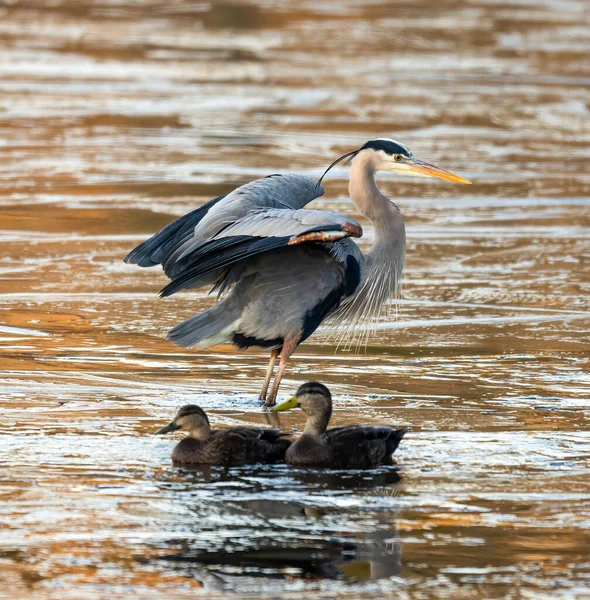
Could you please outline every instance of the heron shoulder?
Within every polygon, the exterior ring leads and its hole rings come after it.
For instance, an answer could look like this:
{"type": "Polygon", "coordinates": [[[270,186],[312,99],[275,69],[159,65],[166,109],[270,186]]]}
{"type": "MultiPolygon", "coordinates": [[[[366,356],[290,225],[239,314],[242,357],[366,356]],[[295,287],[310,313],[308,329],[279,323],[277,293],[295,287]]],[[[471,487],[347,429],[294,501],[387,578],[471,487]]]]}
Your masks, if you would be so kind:
{"type": "Polygon", "coordinates": [[[231,192],[211,208],[195,229],[194,238],[200,241],[205,241],[215,235],[227,226],[252,214],[267,210],[278,209],[299,210],[324,193],[323,187],[315,180],[306,176],[288,173],[272,175],[246,183],[231,192]]]}

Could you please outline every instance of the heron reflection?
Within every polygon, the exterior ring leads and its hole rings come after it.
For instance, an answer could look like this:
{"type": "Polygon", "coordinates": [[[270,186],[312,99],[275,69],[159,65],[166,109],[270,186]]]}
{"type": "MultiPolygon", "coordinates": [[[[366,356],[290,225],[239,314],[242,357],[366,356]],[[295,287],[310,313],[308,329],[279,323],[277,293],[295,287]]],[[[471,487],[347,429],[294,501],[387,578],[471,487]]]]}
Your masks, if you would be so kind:
{"type": "Polygon", "coordinates": [[[239,589],[245,585],[254,585],[261,579],[338,579],[368,581],[399,576],[401,572],[401,545],[393,509],[371,510],[365,518],[357,506],[347,510],[334,501],[344,492],[348,496],[358,490],[373,489],[377,496],[396,496],[396,484],[400,479],[398,472],[390,467],[378,469],[372,473],[357,471],[326,471],[293,469],[277,474],[269,470],[249,469],[229,470],[207,467],[186,471],[193,486],[197,481],[206,486],[208,491],[217,490],[219,494],[194,504],[194,535],[169,541],[177,550],[159,557],[203,582],[204,588],[228,587],[239,589]],[[214,515],[210,528],[205,526],[206,515],[214,515]],[[268,498],[268,490],[274,487],[276,498],[268,498]],[[226,484],[235,485],[235,493],[227,492],[226,484]]]}

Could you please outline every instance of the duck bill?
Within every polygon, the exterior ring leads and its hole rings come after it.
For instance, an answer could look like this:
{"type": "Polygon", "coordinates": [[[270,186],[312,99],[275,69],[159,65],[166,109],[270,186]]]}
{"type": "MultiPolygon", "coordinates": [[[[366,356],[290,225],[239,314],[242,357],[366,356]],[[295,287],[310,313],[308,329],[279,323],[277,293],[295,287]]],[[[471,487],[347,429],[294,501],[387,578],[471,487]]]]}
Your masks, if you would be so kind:
{"type": "Polygon", "coordinates": [[[299,407],[298,406],[298,404],[296,396],[293,396],[288,400],[272,408],[272,412],[284,411],[299,407]]]}
{"type": "Polygon", "coordinates": [[[449,171],[447,171],[436,166],[420,160],[414,159],[412,163],[409,164],[407,169],[410,174],[418,176],[439,178],[445,180],[456,183],[467,184],[471,184],[471,181],[449,171]]]}
{"type": "Polygon", "coordinates": [[[159,435],[166,434],[173,431],[180,429],[180,426],[177,425],[175,421],[170,422],[168,425],[157,430],[154,435],[159,435]]]}

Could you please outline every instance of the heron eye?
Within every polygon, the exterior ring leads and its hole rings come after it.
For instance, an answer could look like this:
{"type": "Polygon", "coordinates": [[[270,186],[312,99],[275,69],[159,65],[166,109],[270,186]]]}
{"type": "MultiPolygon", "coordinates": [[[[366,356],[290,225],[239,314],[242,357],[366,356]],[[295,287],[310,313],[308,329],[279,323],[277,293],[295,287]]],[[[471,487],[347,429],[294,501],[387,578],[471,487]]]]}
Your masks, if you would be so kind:
{"type": "Polygon", "coordinates": [[[396,162],[400,162],[402,160],[402,156],[398,154],[397,154],[393,156],[394,161],[396,162]]]}

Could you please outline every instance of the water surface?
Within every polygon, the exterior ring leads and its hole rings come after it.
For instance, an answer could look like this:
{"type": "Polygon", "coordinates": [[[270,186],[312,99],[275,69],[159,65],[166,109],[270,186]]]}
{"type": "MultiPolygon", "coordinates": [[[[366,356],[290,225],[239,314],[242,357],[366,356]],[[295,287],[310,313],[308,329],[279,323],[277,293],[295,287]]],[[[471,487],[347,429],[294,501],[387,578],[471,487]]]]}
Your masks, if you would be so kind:
{"type": "MultiPolygon", "coordinates": [[[[590,596],[590,437],[588,433],[590,297],[590,102],[590,12],[585,0],[410,2],[107,2],[6,3],[0,10],[0,354],[3,411],[0,416],[0,595],[11,598],[313,597],[374,598],[573,598],[590,596]],[[212,302],[203,291],[158,300],[165,278],[157,269],[139,269],[121,263],[128,250],[175,217],[242,183],[273,172],[292,171],[318,176],[334,158],[376,136],[392,136],[409,145],[417,156],[470,178],[474,186],[382,176],[380,185],[399,205],[407,222],[408,248],[403,297],[362,352],[337,351],[326,333],[313,336],[297,352],[280,391],[285,397],[310,378],[328,383],[337,401],[333,423],[391,424],[410,428],[397,454],[398,467],[366,474],[302,472],[285,467],[195,470],[173,468],[168,459],[175,440],[151,436],[185,402],[199,403],[219,425],[267,423],[256,398],[267,356],[222,346],[204,353],[181,350],[162,339],[168,328],[212,302]]],[[[347,197],[346,170],[334,170],[316,207],[341,210],[361,220],[347,197]]],[[[302,429],[302,413],[280,415],[283,427],[302,429]]],[[[364,220],[367,248],[374,232],[364,220]]]]}

